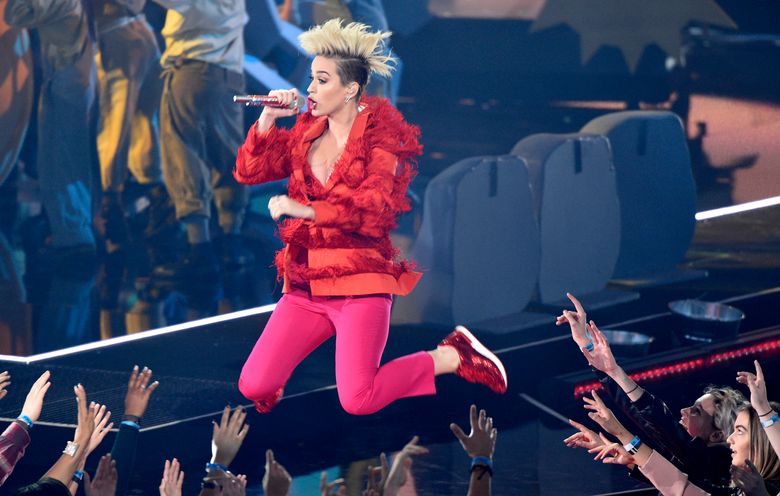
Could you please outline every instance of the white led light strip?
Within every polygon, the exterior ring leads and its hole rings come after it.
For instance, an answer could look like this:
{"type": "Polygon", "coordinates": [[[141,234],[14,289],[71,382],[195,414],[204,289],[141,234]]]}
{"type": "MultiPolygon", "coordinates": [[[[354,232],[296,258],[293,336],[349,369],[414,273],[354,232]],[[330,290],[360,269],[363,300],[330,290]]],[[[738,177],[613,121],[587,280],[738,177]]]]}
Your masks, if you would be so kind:
{"type": "Polygon", "coordinates": [[[780,196],[777,196],[769,198],[755,201],[737,205],[699,212],[695,216],[696,220],[699,221],[725,216],[780,204],[780,196]]]}
{"type": "Polygon", "coordinates": [[[80,345],[26,357],[22,357],[10,355],[0,355],[0,360],[28,364],[40,361],[107,347],[119,344],[140,340],[171,333],[233,320],[255,315],[272,312],[276,304],[262,306],[205,318],[133,334],[80,345]]]}

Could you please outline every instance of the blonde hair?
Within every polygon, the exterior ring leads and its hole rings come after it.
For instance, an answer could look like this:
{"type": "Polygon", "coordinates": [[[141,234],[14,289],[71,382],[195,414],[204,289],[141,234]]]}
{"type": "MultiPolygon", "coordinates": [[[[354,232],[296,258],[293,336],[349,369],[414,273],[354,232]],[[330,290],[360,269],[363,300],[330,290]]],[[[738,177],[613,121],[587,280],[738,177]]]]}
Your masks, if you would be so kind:
{"type": "Polygon", "coordinates": [[[357,82],[362,89],[368,81],[370,75],[375,73],[383,77],[389,77],[393,68],[396,58],[385,54],[385,40],[391,36],[392,32],[370,31],[366,24],[352,22],[343,27],[342,19],[332,19],[321,25],[315,26],[298,36],[302,48],[311,55],[336,59],[340,78],[345,85],[351,82],[357,82]]]}

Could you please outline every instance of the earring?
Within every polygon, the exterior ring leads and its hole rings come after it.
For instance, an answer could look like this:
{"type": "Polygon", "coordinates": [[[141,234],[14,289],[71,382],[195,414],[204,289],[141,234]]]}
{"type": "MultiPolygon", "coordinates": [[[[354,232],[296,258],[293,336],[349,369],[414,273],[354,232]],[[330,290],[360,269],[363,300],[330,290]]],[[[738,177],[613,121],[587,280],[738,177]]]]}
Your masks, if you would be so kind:
{"type": "Polygon", "coordinates": [[[353,96],[349,95],[345,97],[344,103],[347,104],[348,104],[352,97],[353,96]]]}

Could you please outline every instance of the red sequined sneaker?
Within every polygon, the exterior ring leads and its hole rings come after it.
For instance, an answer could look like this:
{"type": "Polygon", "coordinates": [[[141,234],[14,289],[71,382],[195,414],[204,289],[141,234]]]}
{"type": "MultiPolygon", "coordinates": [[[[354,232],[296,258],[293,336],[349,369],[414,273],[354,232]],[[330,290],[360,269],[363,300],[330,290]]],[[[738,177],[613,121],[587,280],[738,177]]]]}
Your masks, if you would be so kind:
{"type": "Polygon", "coordinates": [[[456,326],[455,330],[440,342],[439,346],[452,346],[458,353],[460,362],[455,374],[470,382],[485,385],[496,393],[503,394],[507,391],[508,384],[505,369],[500,359],[482,344],[469,330],[462,326],[456,326]]]}
{"type": "Polygon", "coordinates": [[[254,401],[255,408],[259,413],[264,414],[270,413],[270,411],[274,408],[281,398],[283,394],[284,388],[280,387],[272,396],[261,400],[254,401]]]}

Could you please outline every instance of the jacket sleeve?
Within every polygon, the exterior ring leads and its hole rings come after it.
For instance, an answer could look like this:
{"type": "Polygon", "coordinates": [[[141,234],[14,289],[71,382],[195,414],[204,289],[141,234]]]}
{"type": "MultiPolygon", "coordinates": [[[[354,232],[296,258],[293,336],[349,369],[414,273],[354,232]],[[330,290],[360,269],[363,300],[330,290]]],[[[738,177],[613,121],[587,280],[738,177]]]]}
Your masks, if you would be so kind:
{"type": "Polygon", "coordinates": [[[133,472],[137,447],[138,437],[140,433],[138,427],[122,422],[120,425],[111,453],[112,459],[115,460],[118,474],[118,479],[116,493],[117,496],[123,496],[127,492],[130,478],[133,472]]]}
{"type": "Polygon", "coordinates": [[[16,464],[23,456],[26,448],[30,442],[30,438],[28,433],[25,428],[21,426],[16,422],[12,422],[0,436],[0,485],[2,485],[11,474],[16,464]]]}
{"type": "Polygon", "coordinates": [[[651,443],[666,456],[670,456],[675,463],[679,462],[682,468],[687,470],[693,454],[689,453],[691,437],[678,421],[678,417],[674,415],[664,402],[645,389],[643,394],[636,402],[632,402],[617,384],[605,374],[597,373],[598,377],[608,394],[625,414],[641,428],[645,435],[649,436],[651,443]]]}
{"type": "Polygon", "coordinates": [[[8,24],[19,27],[30,28],[34,28],[46,23],[56,23],[69,16],[80,16],[82,12],[79,0],[9,0],[5,7],[5,20],[8,24]]]}
{"type": "Polygon", "coordinates": [[[272,127],[263,133],[256,132],[256,126],[252,125],[243,144],[238,150],[233,174],[238,183],[249,184],[257,184],[287,178],[291,172],[290,157],[291,133],[289,129],[272,127]]]}
{"type": "Polygon", "coordinates": [[[311,202],[311,206],[315,211],[314,225],[322,227],[335,227],[347,232],[351,232],[370,237],[382,237],[395,227],[397,213],[408,210],[408,202],[405,197],[411,174],[406,171],[398,171],[398,161],[396,156],[379,148],[374,148],[367,166],[365,177],[358,186],[347,194],[332,194],[325,200],[311,202]]]}
{"type": "Polygon", "coordinates": [[[707,492],[693,484],[688,480],[688,476],[677,468],[669,461],[655,451],[654,451],[644,466],[641,467],[641,471],[659,491],[664,496],[710,496],[707,492]]]}

